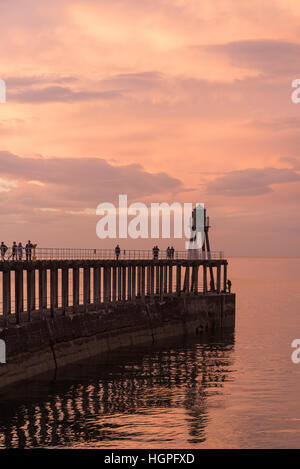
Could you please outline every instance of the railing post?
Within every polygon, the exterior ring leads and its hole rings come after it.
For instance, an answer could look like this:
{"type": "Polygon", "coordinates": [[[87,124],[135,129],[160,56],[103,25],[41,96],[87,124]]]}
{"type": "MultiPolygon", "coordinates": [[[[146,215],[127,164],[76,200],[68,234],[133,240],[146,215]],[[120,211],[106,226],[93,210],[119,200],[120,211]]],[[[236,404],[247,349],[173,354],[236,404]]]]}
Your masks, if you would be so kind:
{"type": "Polygon", "coordinates": [[[180,295],[181,293],[181,265],[177,265],[176,270],[176,291],[177,295],[180,295]]]}
{"type": "Polygon", "coordinates": [[[76,311],[76,309],[79,305],[79,268],[77,267],[73,267],[73,309],[75,313],[76,311]]]}
{"type": "Polygon", "coordinates": [[[16,324],[20,324],[21,316],[22,311],[23,313],[23,268],[19,269],[21,270],[16,270],[15,273],[15,308],[16,320],[16,324]]]}
{"type": "Polygon", "coordinates": [[[69,302],[68,294],[69,290],[69,269],[67,268],[63,268],[62,271],[62,303],[63,315],[66,315],[66,312],[69,302]]]}

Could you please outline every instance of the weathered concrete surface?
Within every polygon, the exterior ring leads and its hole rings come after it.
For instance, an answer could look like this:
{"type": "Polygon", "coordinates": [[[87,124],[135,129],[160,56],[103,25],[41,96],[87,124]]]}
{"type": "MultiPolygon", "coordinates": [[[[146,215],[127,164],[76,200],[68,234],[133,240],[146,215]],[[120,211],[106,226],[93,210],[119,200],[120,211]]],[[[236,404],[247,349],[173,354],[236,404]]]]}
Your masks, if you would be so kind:
{"type": "Polygon", "coordinates": [[[5,340],[7,348],[7,364],[0,364],[0,388],[6,386],[14,384],[20,381],[61,366],[118,348],[147,343],[153,343],[163,338],[187,334],[195,334],[216,328],[234,327],[235,321],[235,294],[209,294],[207,295],[189,295],[180,297],[172,296],[162,302],[156,301],[144,304],[140,302],[111,305],[106,311],[84,313],[43,319],[34,321],[5,329],[0,332],[0,338],[5,340]]]}

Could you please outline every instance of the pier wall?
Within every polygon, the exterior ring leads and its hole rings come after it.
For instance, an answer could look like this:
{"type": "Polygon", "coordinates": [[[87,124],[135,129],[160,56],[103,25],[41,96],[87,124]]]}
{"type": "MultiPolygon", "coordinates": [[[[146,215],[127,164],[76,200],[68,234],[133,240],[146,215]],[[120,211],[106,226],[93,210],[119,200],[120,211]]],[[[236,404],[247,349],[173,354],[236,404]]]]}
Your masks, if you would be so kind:
{"type": "Polygon", "coordinates": [[[192,294],[179,296],[169,295],[163,299],[159,298],[131,301],[123,303],[110,303],[104,308],[99,310],[41,318],[2,329],[0,333],[0,338],[5,341],[7,349],[7,364],[0,364],[0,388],[8,386],[50,370],[61,367],[76,361],[123,347],[128,347],[140,344],[151,344],[165,338],[190,334],[194,335],[217,328],[233,328],[235,323],[235,295],[227,293],[211,293],[207,294],[192,294]]]}

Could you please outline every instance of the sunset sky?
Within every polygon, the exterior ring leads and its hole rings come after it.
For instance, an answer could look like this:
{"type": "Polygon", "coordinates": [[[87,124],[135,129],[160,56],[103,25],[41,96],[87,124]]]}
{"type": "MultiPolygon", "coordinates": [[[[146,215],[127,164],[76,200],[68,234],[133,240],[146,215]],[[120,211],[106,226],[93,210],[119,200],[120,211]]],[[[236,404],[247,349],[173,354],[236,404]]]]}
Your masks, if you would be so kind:
{"type": "MultiPolygon", "coordinates": [[[[293,0],[75,0],[0,0],[0,78],[6,80],[7,102],[0,105],[0,146],[1,238],[8,244],[30,239],[40,246],[114,247],[115,241],[100,241],[96,235],[96,206],[102,202],[117,202],[118,194],[128,194],[129,202],[204,202],[211,218],[213,249],[223,249],[227,255],[300,256],[299,230],[300,192],[300,106],[291,102],[291,82],[300,76],[300,4],[293,0]]],[[[154,240],[129,241],[122,241],[122,247],[151,247],[154,240]]],[[[184,242],[177,241],[176,247],[184,248],[184,242]]]]}

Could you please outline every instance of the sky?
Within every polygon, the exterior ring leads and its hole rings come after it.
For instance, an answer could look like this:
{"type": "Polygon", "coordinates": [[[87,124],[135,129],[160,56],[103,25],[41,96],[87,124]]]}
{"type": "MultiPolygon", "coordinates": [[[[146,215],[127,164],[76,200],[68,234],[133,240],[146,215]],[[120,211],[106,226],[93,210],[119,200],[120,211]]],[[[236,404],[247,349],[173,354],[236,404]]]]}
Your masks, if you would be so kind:
{"type": "MultiPolygon", "coordinates": [[[[1,239],[9,244],[30,239],[42,247],[114,247],[116,240],[100,240],[96,235],[96,205],[105,202],[117,203],[119,194],[128,194],[128,202],[181,202],[204,203],[210,216],[212,249],[223,249],[228,256],[300,256],[299,230],[300,186],[300,106],[291,101],[291,82],[300,77],[300,5],[294,0],[110,0],[0,0],[0,78],[6,82],[6,103],[0,104],[0,188],[1,239]]],[[[122,247],[143,249],[153,245],[151,240],[122,240],[122,247]]],[[[183,249],[185,240],[175,240],[175,247],[183,249]]],[[[161,240],[161,246],[167,246],[169,240],[161,240]]]]}

